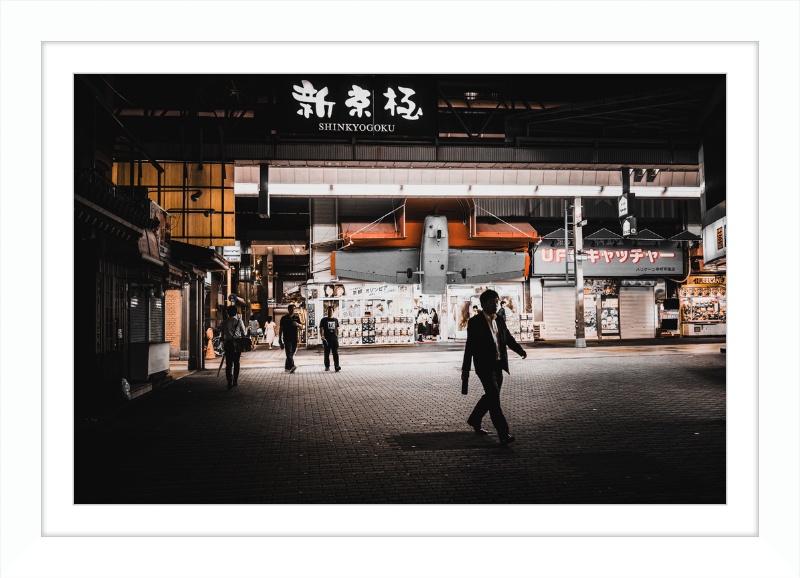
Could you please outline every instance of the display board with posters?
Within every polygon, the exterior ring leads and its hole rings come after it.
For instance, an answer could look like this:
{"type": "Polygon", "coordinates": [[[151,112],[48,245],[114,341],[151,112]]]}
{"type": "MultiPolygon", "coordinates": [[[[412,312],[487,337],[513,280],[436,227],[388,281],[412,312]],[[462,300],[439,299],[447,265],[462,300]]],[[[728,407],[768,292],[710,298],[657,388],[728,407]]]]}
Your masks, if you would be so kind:
{"type": "Polygon", "coordinates": [[[597,316],[597,305],[599,301],[599,295],[588,294],[584,293],[584,337],[588,339],[595,339],[598,337],[597,316]]]}
{"type": "MultiPolygon", "coordinates": [[[[316,325],[316,307],[314,302],[309,302],[307,306],[307,319],[308,321],[306,325],[307,335],[308,341],[309,343],[313,340],[318,338],[318,329],[316,325]]],[[[321,317],[325,316],[323,314],[321,317]]]]}
{"type": "Polygon", "coordinates": [[[601,295],[600,323],[600,336],[620,336],[619,308],[619,299],[618,295],[601,295]]]}
{"type": "Polygon", "coordinates": [[[522,307],[522,283],[497,283],[496,284],[474,285],[448,285],[446,299],[449,303],[448,324],[448,337],[457,340],[465,340],[467,336],[467,325],[470,318],[476,315],[481,311],[480,296],[483,292],[490,289],[497,292],[504,307],[506,315],[506,324],[509,331],[516,340],[523,340],[521,319],[522,307]]]}
{"type": "Polygon", "coordinates": [[[317,298],[314,302],[321,315],[327,315],[328,306],[333,308],[333,316],[339,320],[339,345],[344,347],[367,345],[408,345],[414,343],[413,307],[414,303],[411,285],[329,283],[309,288],[309,294],[316,292],[317,298]]]}
{"type": "Polygon", "coordinates": [[[501,304],[505,310],[506,316],[506,325],[509,331],[516,341],[521,339],[521,319],[520,315],[522,307],[522,287],[520,283],[507,284],[497,283],[495,289],[500,296],[501,304]]]}

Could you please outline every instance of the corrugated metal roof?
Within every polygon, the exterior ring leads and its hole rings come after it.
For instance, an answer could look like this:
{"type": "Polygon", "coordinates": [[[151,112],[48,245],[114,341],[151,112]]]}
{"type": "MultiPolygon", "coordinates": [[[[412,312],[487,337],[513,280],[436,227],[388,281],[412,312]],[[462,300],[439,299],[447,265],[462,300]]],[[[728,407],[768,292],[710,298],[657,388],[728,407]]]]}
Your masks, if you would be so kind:
{"type": "Polygon", "coordinates": [[[475,204],[478,216],[515,217],[528,217],[528,199],[515,199],[511,198],[493,199],[487,199],[475,198],[475,204]]]}

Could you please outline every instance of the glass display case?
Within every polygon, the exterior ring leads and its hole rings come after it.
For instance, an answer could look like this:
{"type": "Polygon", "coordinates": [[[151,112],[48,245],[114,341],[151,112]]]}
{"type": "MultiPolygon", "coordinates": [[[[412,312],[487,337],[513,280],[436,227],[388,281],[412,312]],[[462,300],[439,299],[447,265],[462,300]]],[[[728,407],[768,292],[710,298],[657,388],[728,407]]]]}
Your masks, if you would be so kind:
{"type": "Polygon", "coordinates": [[[700,286],[686,285],[679,290],[680,301],[680,311],[681,333],[685,336],[724,335],[726,330],[727,315],[726,288],[722,286],[700,286]]]}

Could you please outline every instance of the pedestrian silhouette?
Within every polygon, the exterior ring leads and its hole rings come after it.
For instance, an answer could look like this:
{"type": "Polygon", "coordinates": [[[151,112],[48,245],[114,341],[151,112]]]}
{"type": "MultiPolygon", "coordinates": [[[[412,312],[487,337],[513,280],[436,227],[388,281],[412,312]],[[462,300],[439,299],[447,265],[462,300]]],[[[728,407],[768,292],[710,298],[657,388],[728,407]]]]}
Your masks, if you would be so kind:
{"type": "Polygon", "coordinates": [[[524,359],[526,354],[507,329],[505,321],[496,315],[500,301],[498,294],[492,290],[486,290],[480,296],[482,311],[469,320],[467,328],[467,339],[462,367],[462,393],[467,395],[467,385],[471,366],[474,362],[475,371],[485,391],[466,422],[480,435],[488,435],[487,431],[481,428],[481,422],[487,411],[503,445],[515,441],[515,437],[509,433],[509,428],[500,404],[500,392],[503,380],[503,371],[509,373],[507,346],[517,353],[524,359]]]}
{"type": "Polygon", "coordinates": [[[302,325],[298,316],[294,315],[295,305],[288,305],[288,314],[282,317],[280,321],[279,334],[279,341],[285,348],[286,357],[285,372],[293,373],[298,369],[293,360],[298,344],[298,330],[302,325]]]}
{"type": "Polygon", "coordinates": [[[224,343],[226,370],[227,386],[229,390],[238,385],[238,377],[240,369],[240,360],[242,349],[236,340],[245,337],[247,331],[243,322],[237,313],[237,309],[234,305],[230,305],[227,309],[228,317],[221,325],[222,338],[224,343]]]}
{"type": "Polygon", "coordinates": [[[330,355],[332,352],[335,371],[340,371],[338,348],[338,330],[339,324],[338,319],[333,316],[334,311],[334,307],[328,307],[327,312],[327,316],[320,321],[320,329],[323,337],[324,355],[324,363],[326,372],[330,370],[330,355]]]}

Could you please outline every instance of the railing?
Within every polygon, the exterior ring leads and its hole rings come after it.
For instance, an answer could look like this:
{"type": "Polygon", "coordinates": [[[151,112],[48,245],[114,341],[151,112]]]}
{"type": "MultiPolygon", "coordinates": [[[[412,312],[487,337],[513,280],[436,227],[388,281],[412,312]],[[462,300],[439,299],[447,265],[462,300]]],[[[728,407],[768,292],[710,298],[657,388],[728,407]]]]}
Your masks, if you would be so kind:
{"type": "Polygon", "coordinates": [[[140,228],[150,228],[157,224],[151,217],[149,200],[136,198],[127,193],[124,187],[118,186],[94,169],[75,170],[75,193],[91,201],[140,228]]]}

